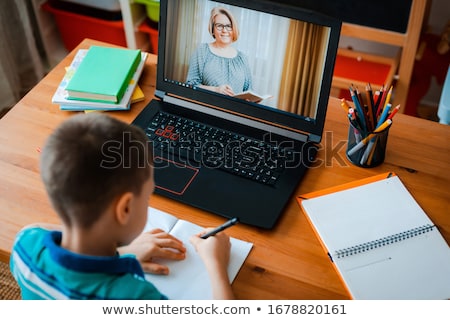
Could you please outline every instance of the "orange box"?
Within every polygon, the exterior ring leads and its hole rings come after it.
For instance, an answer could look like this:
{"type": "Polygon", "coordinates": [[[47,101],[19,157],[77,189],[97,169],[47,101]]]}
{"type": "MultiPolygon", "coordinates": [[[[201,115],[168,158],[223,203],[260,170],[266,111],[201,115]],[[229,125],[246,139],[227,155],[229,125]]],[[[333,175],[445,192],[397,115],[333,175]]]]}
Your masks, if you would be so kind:
{"type": "Polygon", "coordinates": [[[42,5],[42,9],[53,14],[64,44],[65,48],[70,51],[74,49],[83,39],[88,38],[126,47],[127,45],[123,21],[112,21],[95,18],[66,11],[54,8],[47,1],[42,5]]]}

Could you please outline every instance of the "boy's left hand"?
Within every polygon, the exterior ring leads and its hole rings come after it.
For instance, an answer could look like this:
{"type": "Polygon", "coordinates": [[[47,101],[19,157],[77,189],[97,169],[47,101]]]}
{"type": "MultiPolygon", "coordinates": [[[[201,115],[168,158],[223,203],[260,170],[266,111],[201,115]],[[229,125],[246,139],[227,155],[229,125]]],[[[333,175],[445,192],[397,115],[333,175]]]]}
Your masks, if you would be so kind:
{"type": "Polygon", "coordinates": [[[156,229],[143,233],[136,238],[133,242],[126,246],[119,248],[119,254],[129,253],[134,254],[140,263],[144,271],[144,272],[156,274],[169,274],[169,269],[167,266],[154,262],[154,258],[158,258],[174,260],[183,260],[185,257],[186,249],[180,240],[160,229],[156,229]]]}

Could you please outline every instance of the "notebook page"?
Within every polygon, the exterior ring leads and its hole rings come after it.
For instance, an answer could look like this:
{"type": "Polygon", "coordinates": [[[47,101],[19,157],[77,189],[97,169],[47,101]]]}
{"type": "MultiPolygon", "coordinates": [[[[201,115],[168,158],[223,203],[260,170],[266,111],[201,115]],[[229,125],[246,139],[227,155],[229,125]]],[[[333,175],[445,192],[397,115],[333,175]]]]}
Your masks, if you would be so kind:
{"type": "MultiPolygon", "coordinates": [[[[178,220],[169,233],[182,240],[187,250],[185,259],[181,261],[162,260],[158,261],[168,266],[170,270],[170,274],[166,276],[160,275],[146,274],[146,279],[151,282],[164,294],[170,299],[200,300],[212,299],[212,295],[211,286],[208,274],[200,257],[196,252],[189,239],[193,234],[197,234],[204,229],[200,226],[184,220],[178,220]]],[[[233,281],[249,253],[252,247],[252,243],[247,242],[234,238],[230,238],[231,244],[230,261],[228,269],[229,280],[233,281]]],[[[164,230],[169,230],[164,228],[164,224],[169,225],[173,218],[167,219],[166,215],[175,218],[171,215],[153,208],[149,208],[149,220],[161,219],[162,223],[156,222],[152,222],[147,226],[157,226],[164,230]]]]}
{"type": "Polygon", "coordinates": [[[151,207],[148,207],[148,217],[146,226],[144,227],[144,231],[147,231],[158,228],[163,230],[167,232],[171,230],[178,220],[179,219],[170,214],[156,209],[151,207]]]}
{"type": "Polygon", "coordinates": [[[358,299],[450,299],[450,275],[449,271],[450,261],[450,250],[446,242],[436,228],[431,231],[402,241],[391,244],[387,247],[375,249],[362,253],[335,260],[335,264],[347,284],[353,298],[358,299]]]}
{"type": "Polygon", "coordinates": [[[302,201],[302,206],[322,239],[322,240],[331,255],[337,250],[344,249],[359,244],[375,240],[428,224],[433,224],[397,176],[396,176],[349,189],[302,201]]]}

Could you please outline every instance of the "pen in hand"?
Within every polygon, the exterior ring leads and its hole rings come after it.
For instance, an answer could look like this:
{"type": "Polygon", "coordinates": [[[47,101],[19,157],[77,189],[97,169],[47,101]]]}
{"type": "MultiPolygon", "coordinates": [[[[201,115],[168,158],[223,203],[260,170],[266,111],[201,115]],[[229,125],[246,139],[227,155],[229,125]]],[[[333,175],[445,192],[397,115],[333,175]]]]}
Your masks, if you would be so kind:
{"type": "Polygon", "coordinates": [[[219,232],[220,232],[238,223],[239,221],[239,219],[235,217],[229,220],[222,225],[212,230],[201,236],[202,239],[206,239],[211,236],[213,236],[219,232]]]}

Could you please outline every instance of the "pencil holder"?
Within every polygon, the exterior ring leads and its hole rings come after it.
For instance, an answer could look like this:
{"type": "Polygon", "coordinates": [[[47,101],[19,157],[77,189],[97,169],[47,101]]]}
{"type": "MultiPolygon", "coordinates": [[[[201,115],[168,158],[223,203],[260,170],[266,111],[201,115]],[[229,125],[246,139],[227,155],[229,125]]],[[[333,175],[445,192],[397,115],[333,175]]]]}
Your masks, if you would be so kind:
{"type": "Polygon", "coordinates": [[[361,167],[368,168],[376,167],[384,162],[388,135],[390,126],[379,132],[373,132],[365,135],[351,124],[350,123],[348,133],[348,140],[346,154],[349,161],[354,164],[361,167]]]}

